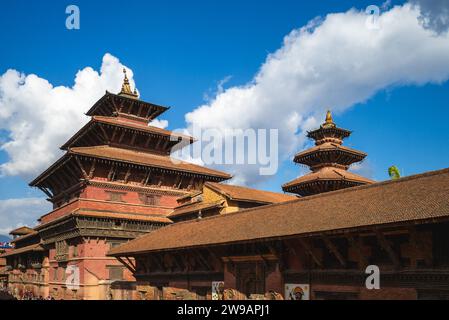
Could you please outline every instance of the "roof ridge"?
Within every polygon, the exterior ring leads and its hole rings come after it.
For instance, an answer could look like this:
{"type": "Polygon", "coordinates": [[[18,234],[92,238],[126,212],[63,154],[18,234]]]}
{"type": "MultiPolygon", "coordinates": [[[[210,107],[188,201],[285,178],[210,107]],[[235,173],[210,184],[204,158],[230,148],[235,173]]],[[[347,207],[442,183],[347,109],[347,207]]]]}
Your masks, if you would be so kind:
{"type": "MultiPolygon", "coordinates": [[[[211,185],[211,183],[214,187],[216,185],[223,186],[227,187],[228,186],[232,188],[238,188],[247,189],[253,191],[259,192],[270,193],[276,195],[282,195],[289,196],[291,195],[284,193],[286,192],[281,192],[266,190],[253,188],[245,186],[238,185],[225,183],[211,182],[209,181],[204,184],[211,185]]],[[[290,196],[294,197],[293,195],[290,196]]]]}

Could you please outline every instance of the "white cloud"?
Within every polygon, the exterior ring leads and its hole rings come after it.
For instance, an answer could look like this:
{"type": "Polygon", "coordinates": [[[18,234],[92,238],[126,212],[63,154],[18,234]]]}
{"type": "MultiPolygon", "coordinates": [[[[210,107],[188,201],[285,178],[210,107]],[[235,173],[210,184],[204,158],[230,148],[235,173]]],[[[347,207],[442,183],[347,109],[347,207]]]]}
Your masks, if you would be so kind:
{"type": "MultiPolygon", "coordinates": [[[[10,69],[0,76],[0,129],[6,130],[9,134],[9,139],[1,144],[0,150],[4,150],[9,156],[9,161],[0,165],[0,175],[20,175],[28,180],[38,174],[54,161],[63,153],[58,148],[89,119],[83,114],[107,91],[119,93],[123,79],[123,66],[117,58],[109,54],[104,54],[100,72],[95,71],[91,67],[87,67],[77,73],[72,87],[54,86],[46,80],[34,74],[26,75],[10,69]]],[[[131,70],[127,68],[128,74],[132,87],[134,87],[133,74],[131,70]]]]}
{"type": "Polygon", "coordinates": [[[167,120],[159,119],[154,119],[148,124],[150,125],[159,128],[164,129],[168,126],[168,122],[167,120]]]}
{"type": "Polygon", "coordinates": [[[0,234],[7,235],[12,230],[18,227],[25,225],[32,227],[36,225],[38,218],[51,210],[51,204],[43,198],[24,198],[20,199],[14,199],[0,200],[0,234]]]}
{"type": "MultiPolygon", "coordinates": [[[[449,76],[449,39],[447,34],[436,35],[419,22],[419,7],[407,4],[394,7],[379,16],[380,29],[367,28],[365,24],[367,17],[364,11],[351,10],[344,13],[329,14],[325,18],[312,20],[307,26],[291,32],[284,40],[282,47],[274,53],[269,55],[252,81],[245,85],[232,87],[218,93],[216,97],[186,115],[188,126],[200,126],[204,128],[279,128],[279,153],[287,159],[304,144],[304,136],[300,133],[318,119],[321,123],[326,108],[330,108],[335,112],[342,112],[355,104],[364,102],[380,90],[394,86],[419,85],[445,82],[449,76]]],[[[258,171],[244,168],[234,168],[239,182],[255,183],[263,177],[258,176],[258,171]]]]}

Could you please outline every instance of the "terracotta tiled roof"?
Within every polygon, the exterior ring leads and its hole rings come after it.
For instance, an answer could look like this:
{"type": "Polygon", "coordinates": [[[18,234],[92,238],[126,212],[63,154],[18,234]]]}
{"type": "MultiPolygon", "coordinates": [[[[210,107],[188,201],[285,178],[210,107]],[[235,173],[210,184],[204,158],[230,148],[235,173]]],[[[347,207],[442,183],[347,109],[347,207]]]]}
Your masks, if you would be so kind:
{"type": "Polygon", "coordinates": [[[279,193],[260,190],[239,186],[234,185],[217,183],[207,182],[205,185],[222,194],[228,198],[232,200],[252,202],[267,203],[276,203],[294,200],[298,198],[297,197],[290,195],[279,193]]]}
{"type": "Polygon", "coordinates": [[[110,116],[93,116],[91,120],[66,142],[60,149],[67,150],[72,144],[75,141],[84,134],[97,123],[106,124],[116,126],[148,133],[161,136],[175,137],[184,139],[184,141],[190,141],[191,143],[195,141],[193,137],[181,134],[168,130],[148,125],[147,123],[143,122],[130,121],[125,118],[114,117],[110,116]]]}
{"type": "Polygon", "coordinates": [[[17,249],[12,250],[0,256],[1,257],[5,257],[12,256],[23,253],[27,252],[44,251],[44,248],[39,244],[34,244],[32,245],[31,245],[17,249]]]}
{"type": "Polygon", "coordinates": [[[106,146],[95,146],[93,147],[75,147],[69,149],[69,153],[99,158],[104,158],[112,160],[122,161],[146,166],[150,166],[177,171],[183,171],[196,174],[216,177],[222,180],[232,178],[229,174],[215,170],[182,161],[175,161],[178,163],[174,163],[170,157],[132,150],[106,146]]]}
{"type": "Polygon", "coordinates": [[[10,235],[25,235],[31,233],[32,233],[35,231],[31,228],[26,226],[22,226],[22,227],[17,228],[9,232],[10,235]]]}
{"type": "Polygon", "coordinates": [[[194,140],[193,137],[181,134],[168,130],[145,124],[146,123],[139,123],[125,120],[127,119],[114,117],[100,116],[94,116],[93,119],[94,121],[108,124],[121,126],[133,129],[144,131],[161,135],[170,136],[174,136],[183,138],[189,140],[194,140]]]}
{"type": "Polygon", "coordinates": [[[38,235],[38,232],[32,229],[32,231],[28,233],[18,237],[10,241],[11,243],[15,243],[26,239],[31,238],[38,235]]]}
{"type": "Polygon", "coordinates": [[[296,154],[294,158],[295,162],[297,162],[302,158],[309,155],[316,153],[332,151],[332,150],[336,150],[356,156],[359,161],[366,157],[368,155],[365,153],[336,143],[328,142],[320,145],[316,146],[313,147],[303,151],[296,154]]]}
{"type": "Polygon", "coordinates": [[[307,183],[322,180],[340,180],[359,183],[362,184],[370,184],[376,182],[369,179],[358,175],[348,171],[342,169],[331,167],[325,167],[317,171],[309,173],[294,180],[283,185],[284,190],[299,184],[307,183]]]}
{"type": "Polygon", "coordinates": [[[176,199],[178,202],[186,199],[192,198],[201,194],[202,194],[202,191],[196,191],[189,193],[180,197],[176,199]]]}
{"type": "Polygon", "coordinates": [[[85,114],[89,116],[99,115],[101,114],[110,116],[117,112],[111,100],[123,101],[137,105],[143,106],[147,110],[154,110],[149,118],[152,120],[170,108],[162,106],[140,100],[119,95],[107,92],[91,107],[91,109],[85,114]]]}
{"type": "Polygon", "coordinates": [[[449,169],[448,169],[400,179],[321,194],[283,203],[263,206],[230,214],[206,218],[199,221],[190,221],[178,223],[159,229],[111,250],[108,254],[118,256],[131,256],[138,253],[233,243],[261,239],[274,239],[282,237],[320,234],[326,232],[348,231],[356,229],[393,224],[412,224],[449,219],[449,169]]]}
{"type": "Polygon", "coordinates": [[[207,210],[215,208],[223,207],[224,200],[220,201],[211,202],[207,203],[203,202],[198,202],[190,203],[179,206],[175,208],[173,212],[168,215],[169,218],[176,217],[186,214],[199,211],[200,210],[207,210]]]}

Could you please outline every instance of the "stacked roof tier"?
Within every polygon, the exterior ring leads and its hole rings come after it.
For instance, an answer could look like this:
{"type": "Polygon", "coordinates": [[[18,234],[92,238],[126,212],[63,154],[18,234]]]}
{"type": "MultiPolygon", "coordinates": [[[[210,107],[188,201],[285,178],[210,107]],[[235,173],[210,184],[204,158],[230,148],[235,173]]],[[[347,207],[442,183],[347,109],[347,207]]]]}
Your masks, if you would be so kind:
{"type": "Polygon", "coordinates": [[[294,162],[308,166],[312,172],[283,185],[283,190],[305,196],[371,183],[374,181],[347,171],[352,164],[362,161],[367,155],[360,151],[346,147],[342,145],[344,139],[350,136],[351,132],[345,129],[338,128],[333,121],[332,116],[328,110],[325,122],[318,129],[308,132],[308,137],[315,140],[315,146],[299,153],[295,155],[294,162]]]}

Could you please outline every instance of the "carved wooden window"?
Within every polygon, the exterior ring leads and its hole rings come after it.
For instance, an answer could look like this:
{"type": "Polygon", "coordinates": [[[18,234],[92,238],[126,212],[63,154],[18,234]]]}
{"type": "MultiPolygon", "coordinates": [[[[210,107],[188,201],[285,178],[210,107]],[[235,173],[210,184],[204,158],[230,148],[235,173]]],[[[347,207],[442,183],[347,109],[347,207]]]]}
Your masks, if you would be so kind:
{"type": "Polygon", "coordinates": [[[143,204],[148,205],[159,205],[160,203],[160,196],[156,195],[142,194],[140,194],[140,198],[143,204]]]}
{"type": "Polygon", "coordinates": [[[60,241],[57,241],[55,244],[56,253],[55,256],[55,260],[59,261],[63,261],[68,259],[69,247],[66,241],[64,240],[60,241]]]}

